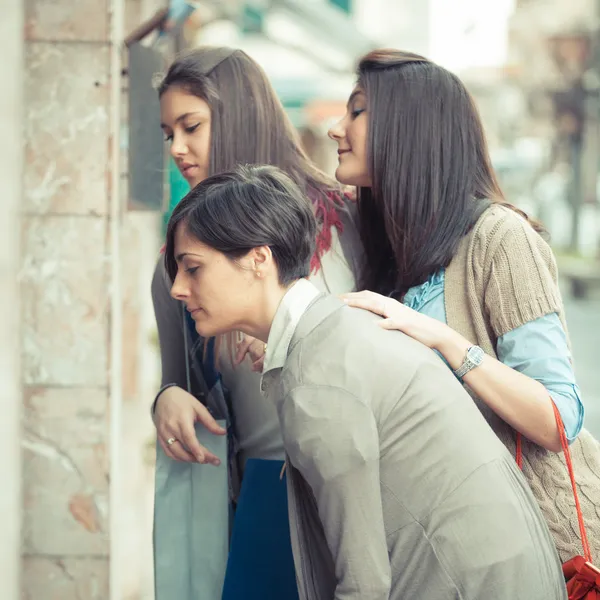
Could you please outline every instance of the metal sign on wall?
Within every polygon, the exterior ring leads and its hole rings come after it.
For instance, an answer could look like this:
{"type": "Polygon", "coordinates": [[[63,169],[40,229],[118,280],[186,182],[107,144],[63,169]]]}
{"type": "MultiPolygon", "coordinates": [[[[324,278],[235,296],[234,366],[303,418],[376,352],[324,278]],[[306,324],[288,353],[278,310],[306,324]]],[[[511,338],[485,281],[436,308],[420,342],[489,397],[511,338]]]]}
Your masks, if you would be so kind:
{"type": "Polygon", "coordinates": [[[155,74],[162,71],[164,66],[163,59],[160,53],[152,48],[143,46],[139,42],[129,46],[129,62],[128,66],[129,84],[129,133],[128,137],[129,173],[129,210],[161,210],[163,206],[163,185],[165,177],[164,148],[164,138],[160,126],[160,106],[157,92],[153,86],[153,78],[155,74]]]}

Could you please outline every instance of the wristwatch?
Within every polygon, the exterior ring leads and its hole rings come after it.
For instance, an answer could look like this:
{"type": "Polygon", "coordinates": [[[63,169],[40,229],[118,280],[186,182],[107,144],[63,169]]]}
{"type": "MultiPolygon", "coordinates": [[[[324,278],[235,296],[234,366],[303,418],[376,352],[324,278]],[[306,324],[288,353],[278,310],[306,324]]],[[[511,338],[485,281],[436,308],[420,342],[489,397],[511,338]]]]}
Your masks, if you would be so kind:
{"type": "Polygon", "coordinates": [[[464,361],[458,369],[454,371],[455,376],[459,378],[464,377],[467,373],[481,364],[485,355],[481,347],[474,345],[468,348],[464,361]]]}

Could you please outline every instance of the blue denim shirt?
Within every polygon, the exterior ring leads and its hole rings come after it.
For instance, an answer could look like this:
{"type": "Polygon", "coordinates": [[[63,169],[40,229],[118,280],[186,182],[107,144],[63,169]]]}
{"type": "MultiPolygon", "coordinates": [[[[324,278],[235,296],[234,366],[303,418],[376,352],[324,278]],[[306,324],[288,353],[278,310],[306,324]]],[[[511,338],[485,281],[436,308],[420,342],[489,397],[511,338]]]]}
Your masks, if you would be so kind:
{"type": "MultiPolygon", "coordinates": [[[[496,351],[499,360],[505,364],[543,384],[549,392],[561,415],[569,442],[573,442],[582,428],[584,417],[584,408],[575,379],[565,332],[557,314],[552,313],[525,324],[507,333],[498,339],[496,351]]],[[[444,299],[445,272],[442,270],[432,276],[423,284],[409,289],[404,298],[404,304],[417,311],[445,323],[447,322],[444,299]]]]}

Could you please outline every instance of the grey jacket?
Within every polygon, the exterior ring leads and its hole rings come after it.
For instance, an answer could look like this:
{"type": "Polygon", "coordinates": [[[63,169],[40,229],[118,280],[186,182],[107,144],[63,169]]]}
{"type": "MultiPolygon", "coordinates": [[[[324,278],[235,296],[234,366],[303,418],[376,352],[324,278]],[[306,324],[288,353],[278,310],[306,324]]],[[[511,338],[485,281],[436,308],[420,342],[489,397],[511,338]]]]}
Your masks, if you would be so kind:
{"type": "Polygon", "coordinates": [[[455,377],[434,352],[400,332],[379,329],[372,314],[346,307],[336,299],[311,292],[305,280],[290,289],[276,314],[270,334],[262,390],[276,402],[288,461],[288,484],[291,534],[301,600],[452,600],[537,600],[567,599],[560,562],[547,526],[519,469],[455,377]]]}

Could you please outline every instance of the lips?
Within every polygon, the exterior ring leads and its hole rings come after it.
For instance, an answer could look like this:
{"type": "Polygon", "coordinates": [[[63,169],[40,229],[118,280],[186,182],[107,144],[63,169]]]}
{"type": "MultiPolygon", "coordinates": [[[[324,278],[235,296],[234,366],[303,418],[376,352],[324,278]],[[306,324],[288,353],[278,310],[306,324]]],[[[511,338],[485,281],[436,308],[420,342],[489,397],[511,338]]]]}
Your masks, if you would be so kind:
{"type": "Polygon", "coordinates": [[[340,149],[338,150],[338,154],[341,158],[342,155],[347,153],[351,151],[348,149],[340,149]]]}
{"type": "Polygon", "coordinates": [[[197,166],[198,165],[187,163],[179,163],[179,168],[182,174],[185,176],[191,173],[197,166]]]}

